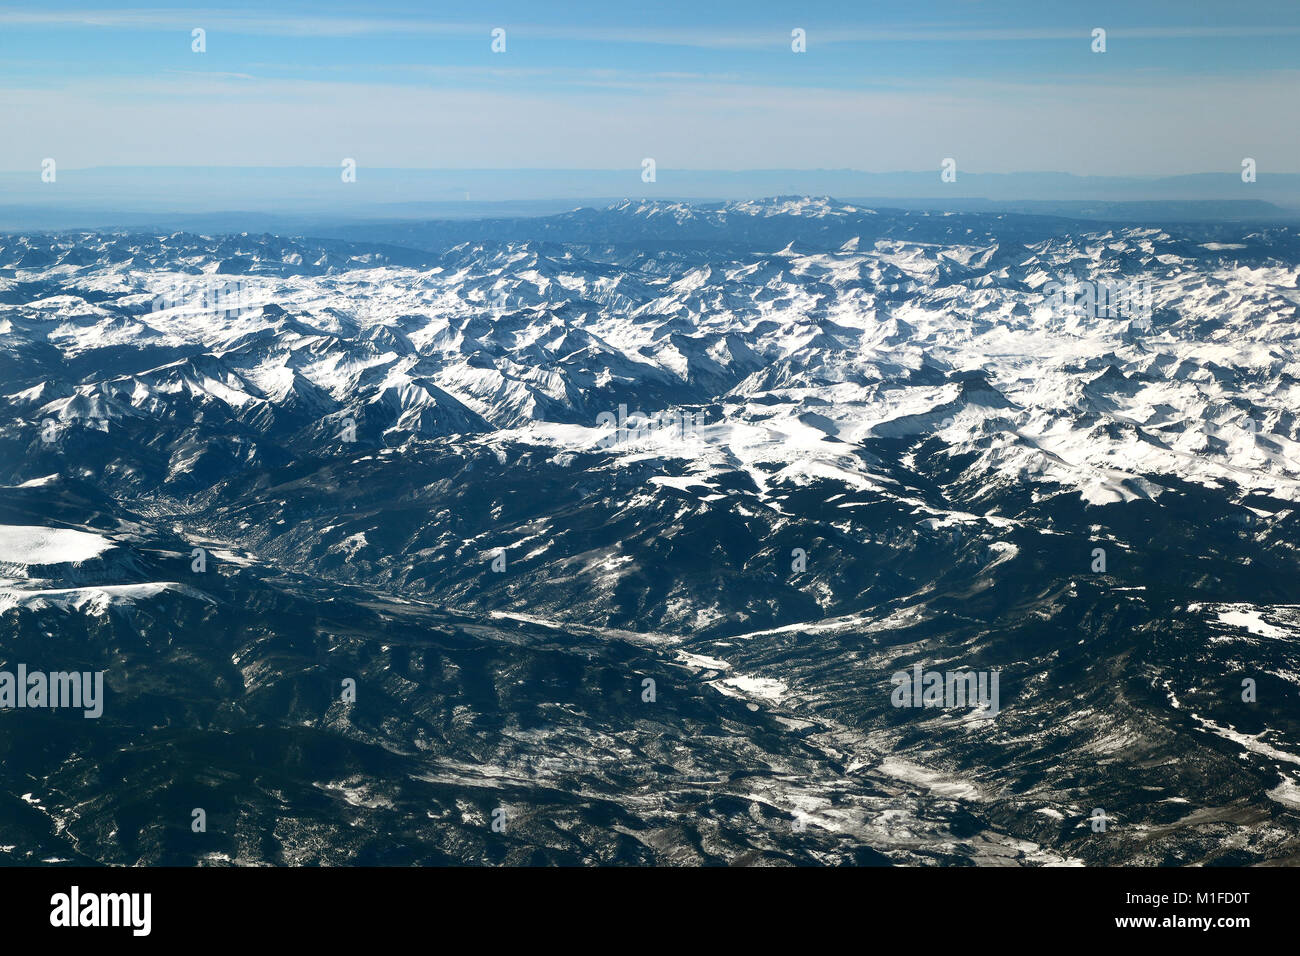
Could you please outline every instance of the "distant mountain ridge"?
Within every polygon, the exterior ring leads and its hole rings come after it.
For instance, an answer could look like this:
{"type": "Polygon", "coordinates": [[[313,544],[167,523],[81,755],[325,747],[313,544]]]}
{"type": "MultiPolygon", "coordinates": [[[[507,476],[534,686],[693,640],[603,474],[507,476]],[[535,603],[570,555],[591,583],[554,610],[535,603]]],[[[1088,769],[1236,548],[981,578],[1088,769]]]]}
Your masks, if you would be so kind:
{"type": "Polygon", "coordinates": [[[1136,221],[1151,214],[1162,220],[1226,219],[1295,220],[1300,217],[1300,174],[1260,168],[1255,182],[1242,182],[1241,169],[1162,177],[1083,176],[1050,172],[989,173],[966,171],[959,158],[956,181],[941,182],[938,157],[933,171],[867,173],[855,170],[681,170],[659,167],[653,182],[642,181],[639,160],[626,170],[519,169],[515,170],[395,169],[359,167],[356,182],[341,183],[338,167],[136,167],[60,168],[55,183],[41,182],[40,170],[0,172],[0,229],[112,228],[136,224],[172,229],[291,231],[306,223],[336,224],[367,220],[485,217],[498,207],[510,214],[547,214],[571,205],[603,206],[622,198],[661,201],[737,201],[760,195],[831,195],[883,206],[993,212],[1010,211],[1136,221]]]}

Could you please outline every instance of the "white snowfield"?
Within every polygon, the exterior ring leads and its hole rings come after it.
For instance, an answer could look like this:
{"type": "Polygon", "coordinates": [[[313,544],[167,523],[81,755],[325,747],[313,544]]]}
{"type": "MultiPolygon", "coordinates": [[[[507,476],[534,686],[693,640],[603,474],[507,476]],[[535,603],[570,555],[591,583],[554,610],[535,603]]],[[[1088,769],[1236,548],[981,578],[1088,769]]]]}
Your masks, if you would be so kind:
{"type": "Polygon", "coordinates": [[[35,565],[74,564],[90,560],[114,547],[113,542],[103,536],[83,531],[35,526],[0,525],[0,563],[35,565]]]}
{"type": "Polygon", "coordinates": [[[0,614],[18,606],[33,610],[56,609],[71,612],[75,611],[92,615],[103,615],[110,607],[132,605],[139,600],[152,598],[169,590],[176,590],[210,603],[210,599],[198,592],[175,582],[147,582],[143,583],[57,589],[32,589],[0,586],[0,614]]]}

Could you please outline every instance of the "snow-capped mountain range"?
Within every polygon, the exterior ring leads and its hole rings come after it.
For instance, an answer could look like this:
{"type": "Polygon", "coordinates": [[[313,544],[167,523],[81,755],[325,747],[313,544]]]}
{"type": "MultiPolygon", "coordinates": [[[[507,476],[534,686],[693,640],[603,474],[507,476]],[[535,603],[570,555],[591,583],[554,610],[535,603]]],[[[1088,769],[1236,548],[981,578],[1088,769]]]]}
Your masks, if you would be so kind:
{"type": "MultiPolygon", "coordinates": [[[[355,859],[384,852],[382,816],[411,801],[409,778],[443,788],[445,828],[405,838],[453,860],[497,853],[479,836],[449,835],[492,779],[506,779],[526,804],[543,779],[586,830],[576,836],[536,819],[511,852],[668,862],[759,855],[866,861],[1176,862],[1287,858],[1300,831],[1296,578],[1300,489],[1300,241],[1282,226],[1109,227],[1044,217],[867,210],[821,197],[716,204],[634,202],[531,220],[377,226],[354,239],[69,233],[0,236],[0,478],[7,500],[0,533],[0,612],[23,635],[97,636],[130,679],[106,675],[120,702],[166,698],[176,734],[249,725],[311,727],[361,750],[277,786],[333,795],[370,837],[308,838],[333,812],[287,800],[299,827],[272,851],[247,834],[202,849],[232,859],[355,859]],[[919,663],[1000,669],[1004,702],[997,720],[949,713],[923,719],[889,706],[889,675],[919,663]],[[388,708],[331,706],[327,685],[339,674],[362,674],[388,708]],[[679,692],[667,715],[639,707],[634,686],[648,673],[679,692]],[[369,747],[415,755],[401,771],[366,762],[369,747]],[[700,775],[714,775],[747,811],[721,808],[700,775]],[[446,646],[422,650],[417,633],[436,617],[446,646]],[[612,838],[592,800],[630,816],[612,838]],[[1096,805],[1116,814],[1109,838],[1087,826],[1096,805]],[[160,653],[186,680],[141,676],[160,653]],[[1098,299],[1106,288],[1143,290],[1112,309],[1098,299]],[[1242,676],[1260,684],[1258,707],[1239,700],[1242,676]],[[657,784],[684,807],[646,804],[657,784]],[[204,665],[203,628],[221,651],[204,665]]],[[[53,811],[75,850],[27,834],[1,841],[115,861],[194,859],[181,838],[127,845],[113,837],[122,812],[105,806],[100,823],[53,811]]],[[[80,773],[46,753],[28,756],[33,776],[80,773]]],[[[143,747],[144,710],[121,733],[143,747]]]]}
{"type": "MultiPolygon", "coordinates": [[[[708,408],[713,424],[680,460],[701,477],[739,462],[759,487],[831,468],[870,486],[888,474],[861,453],[870,437],[936,436],[950,453],[975,453],[973,472],[1016,476],[1028,467],[1040,481],[1075,488],[1092,503],[1159,494],[1162,472],[1214,486],[1225,481],[1291,501],[1296,489],[1297,268],[1283,260],[1240,263],[1236,243],[1190,243],[1157,229],[1123,228],[1011,245],[999,239],[996,221],[947,243],[853,236],[831,249],[822,237],[879,230],[880,213],[818,199],[694,208],[680,204],[622,204],[606,215],[655,228],[664,220],[693,233],[778,219],[795,238],[769,251],[562,245],[533,241],[458,244],[426,255],[254,237],[29,236],[4,243],[4,346],[21,387],[6,395],[16,424],[55,420],[59,428],[193,421],[224,428],[255,457],[258,442],[329,441],[318,426],[327,416],[360,415],[362,447],[458,434],[474,441],[524,441],[578,452],[597,445],[597,414],[627,404],[651,413],[670,407],[708,408]],[[1154,299],[1150,324],[1057,308],[1047,284],[1118,278],[1148,282],[1154,299]]],[[[170,461],[165,483],[206,486],[200,455],[170,461]]],[[[932,235],[934,216],[894,215],[890,233],[932,235]]]]}

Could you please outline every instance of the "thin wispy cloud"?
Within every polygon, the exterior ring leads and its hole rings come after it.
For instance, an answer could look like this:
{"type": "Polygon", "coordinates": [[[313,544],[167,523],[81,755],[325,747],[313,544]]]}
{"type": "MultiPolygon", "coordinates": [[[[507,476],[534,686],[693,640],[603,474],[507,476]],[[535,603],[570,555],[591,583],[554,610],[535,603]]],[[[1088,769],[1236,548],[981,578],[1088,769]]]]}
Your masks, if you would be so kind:
{"type": "MultiPolygon", "coordinates": [[[[147,30],[187,30],[196,24],[234,34],[293,37],[427,36],[483,34],[501,21],[451,22],[422,18],[249,15],[227,10],[195,10],[181,12],[0,10],[0,25],[57,28],[91,28],[147,30]]],[[[763,48],[787,44],[790,27],[774,23],[768,27],[736,24],[705,28],[651,27],[594,27],[575,22],[564,24],[528,22],[509,22],[509,28],[520,36],[539,39],[715,48],[763,48]]],[[[836,22],[816,22],[816,43],[828,45],[874,42],[942,43],[1015,41],[1020,42],[1074,40],[1088,35],[1088,28],[937,27],[928,25],[870,28],[836,22]]],[[[1275,25],[1261,26],[1237,25],[1207,26],[1191,25],[1125,26],[1114,30],[1117,39],[1163,40],[1300,36],[1300,26],[1275,25]]],[[[808,18],[791,13],[785,20],[803,22],[808,18]]]]}
{"type": "Polygon", "coordinates": [[[0,168],[20,170],[59,152],[65,164],[310,165],[367,152],[366,163],[385,166],[623,168],[648,156],[681,168],[779,168],[930,169],[950,155],[966,170],[1135,174],[1232,169],[1247,155],[1274,171],[1300,167],[1300,135],[1289,121],[1300,58],[1300,12],[1269,4],[1209,18],[1142,22],[1126,6],[1102,2],[1071,18],[1016,1],[1000,7],[945,2],[927,23],[914,13],[839,9],[834,18],[768,4],[720,4],[707,10],[606,11],[597,18],[578,10],[549,17],[534,5],[507,2],[488,20],[473,6],[440,5],[432,18],[403,0],[377,3],[367,13],[267,12],[237,0],[209,8],[96,9],[85,0],[77,5],[18,6],[0,10],[0,168]],[[1105,53],[1093,52],[1091,30],[1100,22],[1108,33],[1105,53]],[[492,51],[491,30],[500,25],[507,35],[500,53],[492,51]],[[790,34],[806,29],[806,52],[795,52],[790,34]],[[202,54],[190,48],[194,29],[206,31],[202,54]]]}

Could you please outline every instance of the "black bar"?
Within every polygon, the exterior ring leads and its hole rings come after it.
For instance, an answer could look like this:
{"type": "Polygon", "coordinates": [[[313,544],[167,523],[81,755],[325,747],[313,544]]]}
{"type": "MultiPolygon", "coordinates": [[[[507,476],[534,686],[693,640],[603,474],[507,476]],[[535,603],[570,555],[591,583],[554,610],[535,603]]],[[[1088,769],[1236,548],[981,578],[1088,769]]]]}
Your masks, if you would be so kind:
{"type": "Polygon", "coordinates": [[[878,868],[836,872],[783,869],[578,869],[340,868],[335,869],[231,868],[165,869],[15,868],[0,870],[0,898],[7,940],[37,937],[176,942],[238,943],[277,928],[297,944],[375,941],[376,934],[450,940],[449,933],[500,940],[501,934],[532,933],[530,944],[612,920],[624,924],[630,936],[678,933],[686,923],[712,923],[729,944],[752,933],[758,942],[774,931],[822,937],[855,925],[885,933],[910,927],[932,941],[1033,938],[1184,941],[1194,935],[1230,944],[1253,930],[1277,935],[1289,926],[1300,875],[1288,868],[1212,869],[960,869],[878,868]],[[81,902],[96,894],[149,894],[149,933],[137,936],[126,914],[118,927],[51,926],[58,893],[69,897],[75,885],[81,902]],[[1126,920],[1152,920],[1148,925],[1120,925],[1126,920]]]}

